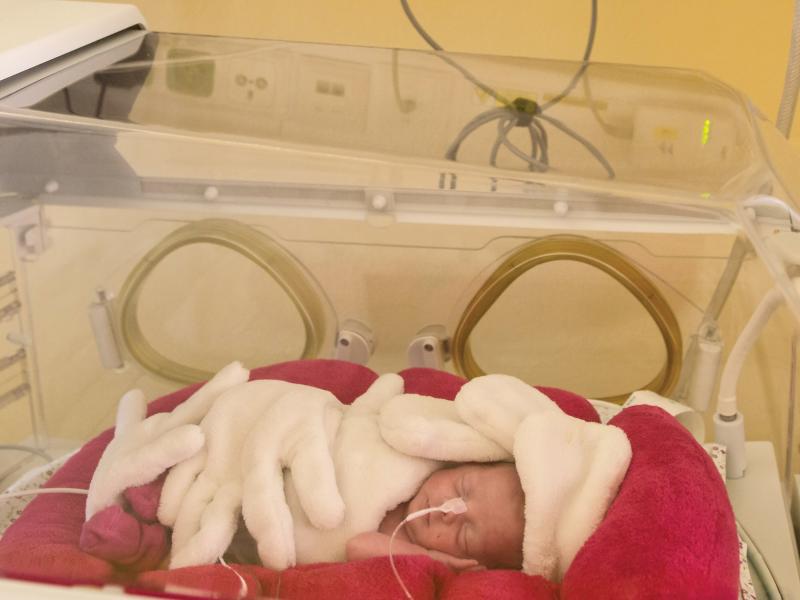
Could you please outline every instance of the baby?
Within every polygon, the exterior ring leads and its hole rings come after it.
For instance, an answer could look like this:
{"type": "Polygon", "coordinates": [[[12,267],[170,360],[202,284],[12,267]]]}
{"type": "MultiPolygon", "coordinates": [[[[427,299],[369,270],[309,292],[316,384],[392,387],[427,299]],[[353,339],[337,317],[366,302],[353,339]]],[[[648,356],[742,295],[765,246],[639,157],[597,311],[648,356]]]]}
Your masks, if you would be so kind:
{"type": "MultiPolygon", "coordinates": [[[[556,409],[548,397],[520,381],[501,374],[473,379],[462,387],[453,404],[433,397],[402,393],[403,380],[392,374],[379,377],[362,396],[344,409],[328,391],[276,380],[247,381],[228,388],[207,408],[199,428],[206,451],[183,460],[167,477],[158,504],[159,525],[173,526],[170,568],[214,563],[227,548],[235,563],[262,564],[271,568],[388,555],[390,535],[396,530],[396,554],[424,553],[458,570],[505,567],[558,580],[605,513],[627,469],[631,448],[622,430],[573,418],[556,409]],[[452,499],[460,499],[464,512],[441,514],[435,508],[452,499]],[[511,447],[515,463],[478,464],[464,461],[511,458],[511,447]],[[575,502],[585,497],[602,498],[604,502],[575,502]],[[231,539],[238,515],[240,534],[231,539]],[[441,469],[457,460],[462,466],[441,469]],[[425,516],[406,521],[423,510],[425,516]]],[[[124,488],[116,466],[132,459],[123,451],[135,446],[129,440],[148,424],[125,415],[118,423],[133,422],[116,446],[109,445],[91,482],[106,502],[124,488]]],[[[121,507],[112,503],[106,519],[91,523],[94,515],[87,507],[87,536],[104,541],[121,507]]],[[[203,408],[194,402],[205,386],[162,422],[171,423],[203,408]]],[[[157,449],[184,427],[176,426],[147,444],[157,449]]],[[[133,411],[144,416],[143,395],[133,411]]],[[[93,506],[103,506],[96,496],[93,506]]]]}
{"type": "Polygon", "coordinates": [[[437,506],[454,497],[463,498],[468,510],[461,514],[434,512],[410,521],[397,532],[392,548],[393,554],[426,554],[458,571],[488,568],[521,569],[524,522],[524,494],[514,465],[509,463],[471,464],[436,471],[425,481],[412,499],[389,512],[381,523],[377,532],[366,532],[353,537],[347,543],[347,559],[351,560],[388,555],[390,536],[401,521],[409,514],[418,510],[437,506]]]}

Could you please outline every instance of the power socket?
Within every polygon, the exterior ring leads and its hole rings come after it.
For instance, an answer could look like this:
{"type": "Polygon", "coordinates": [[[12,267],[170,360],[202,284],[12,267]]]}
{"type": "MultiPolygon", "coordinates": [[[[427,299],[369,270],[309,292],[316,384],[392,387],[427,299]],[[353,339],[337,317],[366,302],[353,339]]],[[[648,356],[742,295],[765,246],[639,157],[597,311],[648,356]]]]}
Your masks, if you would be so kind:
{"type": "Polygon", "coordinates": [[[186,95],[200,97],[209,97],[213,94],[215,81],[215,64],[208,53],[182,48],[170,48],[167,54],[169,61],[166,77],[167,88],[171,91],[186,95]]]}
{"type": "Polygon", "coordinates": [[[370,71],[369,66],[342,60],[335,60],[313,56],[304,56],[297,68],[298,80],[291,109],[294,124],[302,127],[313,127],[319,131],[332,130],[353,132],[364,131],[370,91],[370,71]]]}
{"type": "Polygon", "coordinates": [[[277,71],[274,65],[268,62],[243,58],[233,58],[226,64],[226,82],[229,100],[238,107],[246,107],[262,109],[270,107],[274,100],[278,83],[277,78],[277,71]]]}

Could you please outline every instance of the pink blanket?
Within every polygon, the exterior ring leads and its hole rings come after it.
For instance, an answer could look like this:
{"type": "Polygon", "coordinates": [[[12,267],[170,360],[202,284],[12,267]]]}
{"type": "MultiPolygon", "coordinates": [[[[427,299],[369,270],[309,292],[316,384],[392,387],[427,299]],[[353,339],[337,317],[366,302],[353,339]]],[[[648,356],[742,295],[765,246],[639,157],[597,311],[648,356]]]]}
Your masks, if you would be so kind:
{"type": "MultiPolygon", "coordinates": [[[[633,461],[618,496],[601,525],[577,555],[561,586],[511,570],[456,574],[427,557],[399,557],[397,567],[415,599],[509,598],[552,599],[614,598],[736,598],[738,586],[738,546],[732,512],[723,485],[706,453],[680,425],[657,408],[638,407],[625,410],[611,422],[627,432],[633,451],[633,461]]],[[[84,497],[78,496],[44,495],[36,498],[0,540],[0,571],[5,575],[65,582],[98,583],[114,582],[139,590],[210,590],[223,597],[237,598],[241,584],[234,573],[219,565],[173,570],[156,570],[167,549],[167,533],[154,519],[160,481],[126,492],[126,511],[113,507],[99,514],[84,528],[84,497]]],[[[278,572],[255,566],[234,566],[248,583],[248,597],[269,596],[296,598],[399,598],[401,593],[385,557],[356,562],[308,565],[278,572]]],[[[328,389],[344,403],[350,403],[378,377],[366,367],[338,361],[314,360],[284,363],[254,370],[250,376],[255,379],[280,379],[328,389]]],[[[88,443],[48,482],[47,486],[87,487],[102,451],[113,435],[109,430],[88,443]]],[[[407,392],[452,399],[464,380],[446,373],[424,369],[410,369],[402,372],[407,392]]],[[[597,422],[597,413],[585,399],[561,390],[539,387],[570,415],[597,422]]],[[[148,413],[167,411],[186,399],[199,386],[194,386],[154,401],[148,413]]]]}

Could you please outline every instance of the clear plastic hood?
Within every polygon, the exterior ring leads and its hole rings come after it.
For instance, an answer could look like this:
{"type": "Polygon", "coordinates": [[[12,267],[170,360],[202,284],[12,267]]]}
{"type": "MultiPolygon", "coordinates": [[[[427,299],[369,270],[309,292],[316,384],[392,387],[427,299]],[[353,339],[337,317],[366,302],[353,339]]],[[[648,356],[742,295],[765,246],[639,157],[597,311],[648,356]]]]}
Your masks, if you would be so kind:
{"type": "Polygon", "coordinates": [[[695,72],[598,64],[589,66],[576,85],[581,63],[381,49],[300,44],[151,33],[139,34],[111,49],[16,91],[2,99],[0,153],[14,175],[11,187],[30,196],[52,179],[83,194],[116,195],[115,189],[137,189],[144,197],[164,190],[165,182],[213,182],[220,197],[266,193],[251,186],[266,183],[493,193],[522,192],[534,196],[539,187],[613,189],[614,196],[645,199],[644,194],[702,207],[730,209],[732,198],[758,191],[768,178],[749,112],[741,96],[716,80],[695,72]]]}

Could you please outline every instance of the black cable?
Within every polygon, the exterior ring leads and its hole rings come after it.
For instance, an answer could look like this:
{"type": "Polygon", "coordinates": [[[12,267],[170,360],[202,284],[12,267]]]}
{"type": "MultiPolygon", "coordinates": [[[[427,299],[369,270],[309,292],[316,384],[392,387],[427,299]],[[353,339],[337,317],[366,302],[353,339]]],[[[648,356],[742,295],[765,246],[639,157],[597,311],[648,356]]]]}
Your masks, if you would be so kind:
{"type": "Polygon", "coordinates": [[[70,114],[77,115],[72,106],[71,98],[68,87],[64,87],[62,91],[64,98],[66,111],[70,114]]]}
{"type": "Polygon", "coordinates": [[[440,51],[444,51],[443,47],[440,46],[427,32],[418,21],[409,6],[407,0],[401,0],[402,7],[407,17],[420,36],[435,50],[440,51]]]}
{"type": "Polygon", "coordinates": [[[398,49],[392,49],[392,71],[395,100],[401,113],[408,113],[415,109],[415,104],[414,100],[408,99],[403,99],[400,93],[399,71],[398,64],[398,49]]]}
{"type": "Polygon", "coordinates": [[[608,135],[619,138],[630,139],[633,135],[632,125],[625,127],[608,123],[601,117],[593,99],[590,83],[590,70],[587,68],[582,78],[583,88],[587,103],[597,123],[608,135]]]}
{"type": "Polygon", "coordinates": [[[526,98],[518,98],[510,102],[496,91],[476,78],[465,68],[445,54],[441,54],[444,50],[421,25],[412,12],[407,0],[401,0],[402,7],[407,17],[420,36],[437,52],[437,56],[461,72],[468,80],[498,101],[503,107],[490,109],[471,120],[456,137],[446,152],[446,159],[456,161],[459,148],[468,136],[482,126],[494,120],[498,120],[497,137],[490,151],[490,164],[495,167],[497,154],[501,145],[526,162],[529,170],[544,171],[549,170],[548,139],[545,129],[539,119],[546,121],[585,147],[603,167],[611,179],[615,177],[615,171],[599,150],[588,140],[571,129],[562,122],[551,117],[545,118],[543,112],[558,103],[572,91],[586,71],[593,47],[596,32],[598,7],[597,0],[591,0],[591,15],[590,28],[581,66],[562,92],[542,105],[526,98]],[[531,141],[530,153],[523,153],[508,137],[508,133],[516,126],[528,128],[531,141]]]}
{"type": "Polygon", "coordinates": [[[107,86],[106,82],[102,83],[96,104],[95,113],[95,118],[100,118],[102,112],[107,86]]]}
{"type": "Polygon", "coordinates": [[[558,95],[554,98],[543,104],[541,108],[543,111],[558,103],[572,91],[588,67],[589,61],[593,47],[595,37],[597,22],[597,0],[592,0],[590,27],[586,47],[582,58],[582,62],[581,66],[565,89],[558,95]]]}
{"type": "MultiPolygon", "coordinates": [[[[458,70],[470,81],[505,106],[510,106],[511,103],[496,91],[473,76],[470,72],[448,56],[444,54],[438,54],[437,56],[458,70]]],[[[407,0],[401,0],[402,7],[406,15],[418,33],[432,48],[438,52],[446,52],[427,32],[418,21],[411,10],[407,0]]]]}
{"type": "Polygon", "coordinates": [[[599,150],[592,145],[584,138],[572,130],[570,130],[560,121],[548,115],[541,115],[541,118],[549,122],[565,133],[567,133],[577,141],[584,145],[603,166],[609,174],[612,179],[614,175],[613,169],[611,166],[599,150]]]}

